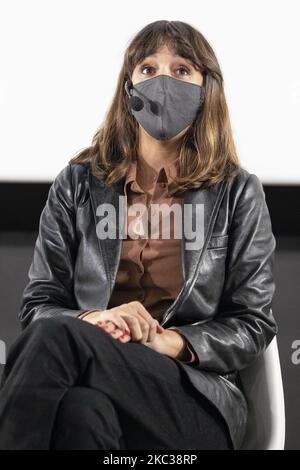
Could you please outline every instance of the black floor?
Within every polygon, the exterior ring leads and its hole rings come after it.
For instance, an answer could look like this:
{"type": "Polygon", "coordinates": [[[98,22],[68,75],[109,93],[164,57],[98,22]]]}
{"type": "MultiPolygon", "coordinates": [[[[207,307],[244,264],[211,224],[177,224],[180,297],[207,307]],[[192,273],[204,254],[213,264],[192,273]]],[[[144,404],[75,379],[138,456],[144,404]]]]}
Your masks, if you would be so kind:
{"type": "MultiPolygon", "coordinates": [[[[300,237],[278,237],[275,267],[276,285],[276,291],[273,310],[279,325],[279,333],[278,338],[285,393],[287,424],[287,430],[286,449],[300,449],[300,439],[299,435],[300,425],[300,365],[292,364],[292,343],[296,340],[300,340],[300,237]]],[[[0,324],[0,340],[5,341],[8,349],[20,330],[17,315],[23,289],[27,281],[28,268],[31,262],[36,233],[24,233],[18,232],[4,233],[0,234],[0,277],[1,281],[0,288],[1,309],[0,324]]],[[[3,369],[0,364],[0,376],[3,369]]]]}

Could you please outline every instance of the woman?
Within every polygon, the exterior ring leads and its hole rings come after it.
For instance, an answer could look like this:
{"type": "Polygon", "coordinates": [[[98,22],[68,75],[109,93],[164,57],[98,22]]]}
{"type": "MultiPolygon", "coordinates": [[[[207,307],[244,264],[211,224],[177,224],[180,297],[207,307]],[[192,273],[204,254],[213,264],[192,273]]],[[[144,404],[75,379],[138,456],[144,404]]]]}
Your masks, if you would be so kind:
{"type": "Polygon", "coordinates": [[[126,51],[114,99],[103,124],[94,137],[92,145],[75,156],[59,174],[50,189],[47,202],[41,216],[39,233],[19,316],[24,331],[11,348],[2,379],[0,403],[0,449],[239,449],[242,443],[247,421],[247,404],[239,379],[239,371],[250,365],[265,349],[278,330],[270,307],[274,291],[273,266],[275,243],[262,186],[258,178],[241,167],[235,150],[224,92],[222,74],[214,52],[202,34],[190,25],[179,21],[157,21],[144,27],[132,40],[126,51]],[[162,203],[160,219],[152,217],[152,207],[162,203]],[[161,227],[169,221],[169,237],[162,237],[161,227]],[[148,228],[160,236],[149,236],[148,228]]]}

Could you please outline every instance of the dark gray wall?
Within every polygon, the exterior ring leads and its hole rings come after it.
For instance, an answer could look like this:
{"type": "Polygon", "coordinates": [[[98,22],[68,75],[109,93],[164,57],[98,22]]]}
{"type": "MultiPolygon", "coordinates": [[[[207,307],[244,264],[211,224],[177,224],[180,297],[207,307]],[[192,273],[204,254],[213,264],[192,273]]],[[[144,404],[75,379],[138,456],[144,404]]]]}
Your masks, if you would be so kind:
{"type": "MultiPolygon", "coordinates": [[[[287,430],[286,449],[300,449],[300,439],[299,435],[300,423],[300,365],[292,364],[292,343],[300,338],[300,237],[277,237],[277,246],[275,266],[276,286],[276,292],[274,300],[274,313],[279,325],[279,333],[278,338],[284,383],[287,421],[287,430]]],[[[0,235],[0,291],[1,305],[0,328],[0,339],[4,340],[9,347],[20,331],[17,315],[23,289],[27,281],[27,274],[32,256],[36,233],[7,232],[0,235]]],[[[4,367],[0,366],[0,375],[4,367]]]]}

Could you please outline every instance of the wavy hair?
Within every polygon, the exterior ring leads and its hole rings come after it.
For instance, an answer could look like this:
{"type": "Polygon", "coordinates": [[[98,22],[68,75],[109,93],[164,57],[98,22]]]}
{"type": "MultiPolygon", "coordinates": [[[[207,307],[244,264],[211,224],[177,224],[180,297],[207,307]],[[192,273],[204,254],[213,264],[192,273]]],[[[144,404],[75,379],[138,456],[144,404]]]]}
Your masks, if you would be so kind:
{"type": "Polygon", "coordinates": [[[123,178],[130,166],[132,159],[138,157],[138,150],[139,126],[128,105],[128,97],[124,87],[126,79],[131,78],[134,68],[149,55],[154,54],[162,45],[168,45],[180,55],[191,61],[195,68],[203,74],[204,100],[194,121],[184,135],[180,146],[178,160],[178,174],[174,182],[178,187],[179,192],[205,184],[210,186],[220,181],[225,177],[233,177],[240,165],[233,138],[228,109],[225,97],[223,77],[215,54],[211,46],[201,33],[191,25],[180,21],[158,20],[147,25],[135,35],[125,51],[123,64],[119,76],[115,93],[110,106],[101,125],[97,130],[90,146],[82,150],[70,160],[70,163],[83,163],[89,161],[93,175],[98,178],[104,178],[108,185],[114,184],[123,178]]]}

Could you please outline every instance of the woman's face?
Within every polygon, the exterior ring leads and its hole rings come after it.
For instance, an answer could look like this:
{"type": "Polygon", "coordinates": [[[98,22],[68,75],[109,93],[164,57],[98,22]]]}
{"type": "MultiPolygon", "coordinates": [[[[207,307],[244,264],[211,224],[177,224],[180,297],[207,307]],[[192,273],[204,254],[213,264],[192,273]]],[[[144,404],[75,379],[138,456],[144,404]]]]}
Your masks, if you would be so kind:
{"type": "Polygon", "coordinates": [[[175,54],[168,46],[164,45],[154,54],[147,57],[139,64],[135,67],[131,78],[133,85],[147,79],[163,74],[185,81],[196,84],[201,86],[203,83],[203,76],[200,71],[196,70],[191,62],[187,59],[175,54]]]}

